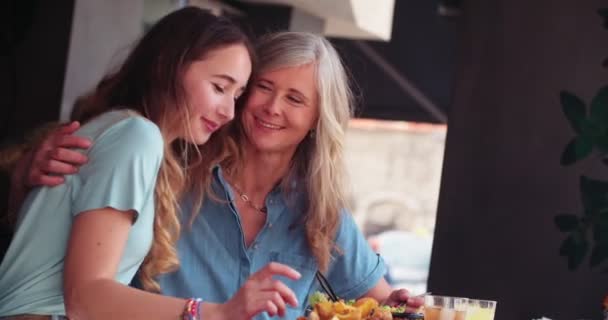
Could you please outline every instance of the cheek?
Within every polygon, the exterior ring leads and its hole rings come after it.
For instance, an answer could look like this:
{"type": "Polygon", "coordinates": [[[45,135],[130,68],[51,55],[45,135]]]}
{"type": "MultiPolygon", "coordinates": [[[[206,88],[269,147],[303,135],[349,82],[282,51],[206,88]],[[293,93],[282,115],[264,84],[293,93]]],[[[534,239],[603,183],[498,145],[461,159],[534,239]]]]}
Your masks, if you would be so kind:
{"type": "Polygon", "coordinates": [[[195,90],[190,91],[188,97],[188,104],[192,113],[203,114],[210,112],[215,104],[219,103],[220,99],[219,99],[217,94],[215,94],[211,88],[200,87],[195,90]]]}
{"type": "Polygon", "coordinates": [[[243,108],[247,111],[250,111],[258,109],[264,106],[268,98],[265,94],[255,90],[249,94],[243,108]]]}
{"type": "Polygon", "coordinates": [[[317,117],[313,113],[308,110],[296,109],[291,109],[295,112],[291,112],[289,117],[292,121],[293,125],[300,131],[308,133],[308,132],[316,127],[316,121],[317,117]]]}

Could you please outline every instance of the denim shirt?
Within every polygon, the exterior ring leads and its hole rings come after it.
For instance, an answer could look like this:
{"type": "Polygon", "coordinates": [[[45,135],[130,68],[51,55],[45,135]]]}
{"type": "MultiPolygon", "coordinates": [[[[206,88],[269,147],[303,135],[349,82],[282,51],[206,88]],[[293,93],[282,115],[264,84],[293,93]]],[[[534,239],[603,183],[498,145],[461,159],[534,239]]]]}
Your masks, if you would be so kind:
{"type": "MultiPolygon", "coordinates": [[[[185,200],[182,207],[184,226],[178,244],[178,253],[181,267],[175,272],[161,276],[159,280],[162,294],[185,298],[198,297],[208,302],[223,303],[230,299],[252,274],[273,261],[288,265],[300,272],[302,276],[297,282],[278,276],[295,293],[300,304],[297,308],[289,307],[285,319],[294,319],[304,314],[309,295],[320,288],[314,279],[318,267],[307,243],[304,226],[301,219],[304,214],[303,195],[290,196],[290,200],[277,188],[270,193],[266,200],[267,212],[267,221],[249,248],[245,246],[243,231],[234,201],[234,193],[223,177],[221,168],[217,167],[213,170],[214,188],[221,201],[206,198],[201,210],[190,228],[188,224],[190,219],[191,205],[185,200]]],[[[343,253],[334,255],[326,276],[339,297],[346,299],[359,298],[376,285],[386,272],[383,260],[373,252],[349,213],[345,211],[341,214],[340,224],[336,237],[336,243],[343,253]]],[[[254,319],[271,319],[264,313],[254,319]]]]}

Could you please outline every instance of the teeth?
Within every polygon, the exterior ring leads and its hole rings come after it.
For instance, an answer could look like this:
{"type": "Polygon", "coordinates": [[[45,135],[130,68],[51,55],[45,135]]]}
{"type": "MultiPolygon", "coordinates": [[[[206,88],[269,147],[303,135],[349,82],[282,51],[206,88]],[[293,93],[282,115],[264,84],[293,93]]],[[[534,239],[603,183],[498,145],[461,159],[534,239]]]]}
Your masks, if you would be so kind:
{"type": "Polygon", "coordinates": [[[258,118],[258,123],[262,126],[266,128],[273,129],[279,129],[282,127],[275,125],[271,124],[263,121],[259,119],[258,118]]]}

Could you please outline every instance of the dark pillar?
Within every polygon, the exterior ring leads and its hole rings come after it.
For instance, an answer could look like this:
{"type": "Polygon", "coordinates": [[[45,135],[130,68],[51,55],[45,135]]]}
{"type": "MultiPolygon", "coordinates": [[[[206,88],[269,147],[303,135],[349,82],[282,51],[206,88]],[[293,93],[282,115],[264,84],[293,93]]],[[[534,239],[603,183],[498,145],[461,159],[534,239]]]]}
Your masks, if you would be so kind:
{"type": "Polygon", "coordinates": [[[435,293],[498,300],[497,320],[529,319],[543,315],[553,319],[600,319],[602,297],[608,293],[608,276],[588,267],[586,263],[576,272],[568,272],[565,260],[558,256],[558,249],[564,237],[553,225],[553,215],[566,212],[581,212],[577,175],[585,172],[594,176],[606,176],[606,167],[593,160],[571,168],[559,166],[560,153],[573,134],[560,109],[558,94],[563,89],[578,93],[588,101],[598,88],[606,83],[607,70],[601,67],[601,62],[608,53],[608,33],[596,11],[607,2],[598,0],[582,1],[558,0],[518,1],[501,0],[464,0],[461,48],[453,102],[450,112],[444,165],[429,283],[429,290],[435,293]]]}

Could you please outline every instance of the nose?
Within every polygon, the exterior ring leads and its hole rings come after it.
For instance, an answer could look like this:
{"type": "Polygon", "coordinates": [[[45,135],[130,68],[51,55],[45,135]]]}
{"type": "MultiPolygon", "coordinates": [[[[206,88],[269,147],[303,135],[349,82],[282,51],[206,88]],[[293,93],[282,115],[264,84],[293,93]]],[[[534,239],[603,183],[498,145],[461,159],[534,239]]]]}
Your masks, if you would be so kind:
{"type": "Polygon", "coordinates": [[[280,100],[278,95],[274,94],[268,98],[268,100],[264,105],[264,110],[270,115],[278,115],[280,112],[280,100]]]}
{"type": "Polygon", "coordinates": [[[230,98],[226,102],[221,104],[217,110],[218,114],[223,121],[227,122],[233,119],[234,118],[235,108],[235,100],[230,98]]]}

